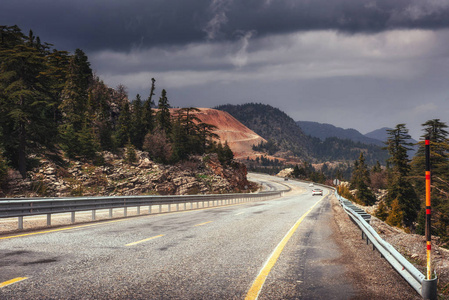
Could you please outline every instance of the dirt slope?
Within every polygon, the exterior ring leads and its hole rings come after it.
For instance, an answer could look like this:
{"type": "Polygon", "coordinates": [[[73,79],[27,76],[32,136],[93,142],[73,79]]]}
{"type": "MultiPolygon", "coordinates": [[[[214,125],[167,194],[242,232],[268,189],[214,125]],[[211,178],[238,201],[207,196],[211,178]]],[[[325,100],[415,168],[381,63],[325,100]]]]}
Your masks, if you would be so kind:
{"type": "Polygon", "coordinates": [[[208,108],[199,108],[201,111],[194,113],[202,122],[214,125],[219,129],[214,132],[219,136],[221,142],[223,143],[227,141],[236,158],[241,158],[253,155],[257,152],[252,150],[252,145],[258,144],[262,141],[266,142],[266,140],[245,126],[236,119],[226,112],[208,108]]]}

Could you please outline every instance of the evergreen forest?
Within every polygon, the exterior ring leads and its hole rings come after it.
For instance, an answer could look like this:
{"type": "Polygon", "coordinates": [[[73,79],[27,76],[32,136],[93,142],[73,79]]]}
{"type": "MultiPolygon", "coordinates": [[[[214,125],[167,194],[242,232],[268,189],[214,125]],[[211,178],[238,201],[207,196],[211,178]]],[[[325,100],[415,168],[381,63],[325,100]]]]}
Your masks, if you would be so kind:
{"type": "Polygon", "coordinates": [[[156,80],[151,78],[151,88],[147,96],[136,95],[133,100],[129,101],[126,86],[120,85],[114,89],[107,86],[92,70],[87,55],[79,48],[74,53],[58,50],[48,43],[43,42],[30,30],[27,36],[16,26],[0,26],[0,182],[5,179],[8,166],[17,169],[24,179],[36,159],[43,155],[57,159],[63,155],[72,158],[90,161],[97,165],[102,165],[102,157],[98,152],[105,151],[115,152],[125,148],[127,160],[135,159],[135,149],[147,151],[153,160],[163,163],[173,163],[186,159],[191,155],[200,155],[211,152],[217,153],[222,163],[229,163],[233,158],[233,154],[227,144],[223,145],[212,141],[214,126],[200,122],[194,115],[196,108],[186,108],[171,110],[167,92],[164,88],[156,99],[156,80]]]}

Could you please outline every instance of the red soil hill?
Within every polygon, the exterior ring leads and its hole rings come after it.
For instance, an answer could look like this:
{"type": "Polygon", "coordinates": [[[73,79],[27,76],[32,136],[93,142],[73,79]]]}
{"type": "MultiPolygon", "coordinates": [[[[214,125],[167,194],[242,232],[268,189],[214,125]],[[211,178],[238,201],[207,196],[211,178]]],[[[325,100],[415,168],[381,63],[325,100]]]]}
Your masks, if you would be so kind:
{"type": "Polygon", "coordinates": [[[236,119],[226,112],[208,108],[199,108],[200,112],[193,112],[202,122],[216,126],[218,129],[213,132],[218,135],[221,142],[223,143],[227,142],[229,146],[234,153],[235,158],[245,158],[254,155],[256,152],[251,149],[253,145],[258,144],[262,141],[266,142],[267,141],[241,123],[236,119]]]}

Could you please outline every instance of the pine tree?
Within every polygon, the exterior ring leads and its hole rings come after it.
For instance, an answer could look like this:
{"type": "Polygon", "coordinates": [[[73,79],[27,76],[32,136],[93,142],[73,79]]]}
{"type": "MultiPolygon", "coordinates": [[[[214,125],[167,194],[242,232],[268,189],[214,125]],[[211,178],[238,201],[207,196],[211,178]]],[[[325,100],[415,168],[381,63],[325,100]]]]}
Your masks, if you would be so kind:
{"type": "Polygon", "coordinates": [[[77,138],[77,133],[74,128],[73,124],[67,123],[60,125],[60,131],[61,147],[69,158],[73,158],[77,156],[81,151],[79,147],[78,136],[77,138]]]}
{"type": "Polygon", "coordinates": [[[292,173],[290,174],[295,178],[299,178],[300,176],[300,170],[298,165],[296,164],[293,169],[292,173]]]}
{"type": "Polygon", "coordinates": [[[131,117],[129,105],[129,103],[127,100],[123,102],[118,119],[118,122],[116,128],[115,136],[116,146],[119,147],[124,147],[126,143],[130,140],[130,135],[131,117]]]}
{"type": "MultiPolygon", "coordinates": [[[[224,145],[221,144],[221,142],[218,143],[216,153],[217,151],[218,158],[222,165],[229,165],[232,161],[234,157],[234,155],[227,142],[226,140],[224,145]]],[[[264,160],[267,158],[262,157],[262,160],[264,160]]]]}
{"type": "Polygon", "coordinates": [[[67,78],[61,97],[62,97],[62,102],[59,108],[63,114],[64,122],[71,123],[76,131],[82,130],[84,121],[85,114],[88,108],[87,104],[88,102],[88,92],[89,84],[92,79],[92,71],[85,55],[80,49],[77,49],[74,55],[70,57],[67,78]]]}
{"type": "Polygon", "coordinates": [[[136,153],[134,145],[133,145],[130,143],[128,143],[125,148],[126,148],[125,161],[129,164],[131,164],[137,161],[137,153],[136,153]]]}
{"type": "Polygon", "coordinates": [[[79,156],[90,159],[96,158],[96,151],[100,149],[96,142],[95,129],[94,127],[96,115],[93,108],[95,104],[92,96],[89,91],[90,85],[93,81],[93,75],[87,57],[82,50],[76,49],[75,54],[70,57],[68,65],[68,70],[64,87],[61,94],[62,103],[58,106],[62,114],[62,123],[59,127],[59,131],[61,136],[61,147],[66,150],[66,154],[70,157],[74,157],[79,156]]]}
{"type": "MultiPolygon", "coordinates": [[[[176,111],[176,117],[177,121],[184,132],[183,135],[185,136],[184,147],[187,154],[200,154],[205,153],[201,150],[203,149],[202,144],[200,133],[200,124],[202,124],[201,120],[194,113],[201,111],[197,108],[189,107],[187,108],[182,108],[176,111]]],[[[205,130],[205,127],[202,128],[205,130]]]]}
{"type": "Polygon", "coordinates": [[[56,126],[53,107],[54,103],[50,90],[53,83],[48,75],[49,66],[46,57],[47,49],[38,43],[31,32],[29,37],[24,36],[16,26],[11,27],[1,26],[0,69],[0,124],[3,134],[8,137],[3,144],[6,156],[25,178],[27,167],[27,157],[29,153],[36,153],[47,150],[53,150],[57,135],[55,130],[56,126]]]}
{"type": "Polygon", "coordinates": [[[154,101],[152,100],[152,96],[154,96],[155,84],[156,79],[152,78],[152,83],[149,96],[147,100],[145,101],[143,105],[142,120],[143,131],[147,134],[152,132],[154,128],[154,119],[152,107],[154,106],[154,101]]]}
{"type": "MultiPolygon", "coordinates": [[[[449,133],[446,129],[449,127],[438,119],[433,119],[422,124],[424,133],[422,139],[429,138],[430,144],[431,184],[432,221],[432,233],[441,237],[442,241],[449,241],[449,142],[448,137],[449,133]]],[[[415,180],[416,187],[421,200],[421,211],[419,215],[417,233],[424,234],[425,222],[425,152],[425,144],[423,140],[418,143],[419,147],[417,153],[412,161],[412,169],[415,180]]]]}
{"type": "Polygon", "coordinates": [[[183,125],[179,119],[172,123],[172,129],[171,140],[173,141],[172,145],[173,153],[171,161],[173,162],[177,162],[181,160],[187,159],[189,154],[191,154],[190,147],[190,141],[186,129],[183,125]]]}
{"type": "Polygon", "coordinates": [[[388,216],[388,211],[386,206],[383,201],[380,201],[378,207],[375,211],[375,216],[381,220],[385,222],[388,216]]]}
{"type": "Polygon", "coordinates": [[[388,130],[388,139],[386,143],[390,157],[387,161],[391,167],[389,170],[387,194],[386,202],[387,206],[392,207],[392,202],[397,200],[401,210],[402,221],[405,226],[409,227],[413,227],[413,224],[416,220],[418,212],[420,208],[419,200],[409,178],[410,167],[407,152],[412,144],[407,141],[411,138],[404,124],[398,124],[395,129],[388,130]]]}
{"type": "Polygon", "coordinates": [[[163,89],[159,100],[158,107],[158,111],[156,115],[157,125],[160,130],[163,130],[168,136],[171,132],[171,121],[170,112],[169,110],[170,106],[167,98],[165,89],[163,89]]]}
{"type": "Polygon", "coordinates": [[[96,151],[98,151],[99,147],[91,126],[86,122],[81,130],[76,134],[79,146],[79,150],[80,149],[78,154],[83,157],[91,160],[95,158],[96,156],[96,151]]]}
{"type": "Polygon", "coordinates": [[[147,132],[143,125],[143,108],[141,98],[139,94],[137,94],[135,99],[132,103],[131,129],[130,133],[131,137],[131,142],[136,148],[141,150],[143,145],[144,139],[147,132]]]}
{"type": "Polygon", "coordinates": [[[111,91],[96,75],[93,79],[89,89],[88,108],[94,115],[92,119],[92,126],[99,143],[100,150],[115,151],[115,143],[112,136],[112,122],[110,101],[111,99],[111,91]]]}
{"type": "Polygon", "coordinates": [[[201,123],[197,124],[199,139],[201,151],[200,154],[204,154],[205,153],[211,148],[213,144],[213,140],[219,138],[219,136],[215,133],[213,132],[218,128],[214,125],[213,125],[205,123],[201,123]]]}
{"type": "Polygon", "coordinates": [[[356,198],[364,205],[372,205],[375,203],[376,199],[372,191],[368,187],[370,183],[370,175],[366,164],[365,163],[365,159],[362,151],[359,156],[359,160],[355,162],[355,167],[352,178],[351,184],[351,188],[357,190],[356,194],[356,198]]]}

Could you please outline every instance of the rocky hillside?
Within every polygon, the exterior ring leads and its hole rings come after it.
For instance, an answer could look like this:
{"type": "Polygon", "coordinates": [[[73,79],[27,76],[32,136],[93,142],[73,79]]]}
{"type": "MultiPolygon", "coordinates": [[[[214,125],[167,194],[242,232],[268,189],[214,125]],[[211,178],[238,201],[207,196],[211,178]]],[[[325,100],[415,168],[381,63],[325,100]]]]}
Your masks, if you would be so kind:
{"type": "Polygon", "coordinates": [[[64,159],[63,166],[57,164],[47,159],[40,160],[40,165],[28,173],[28,178],[23,180],[17,171],[10,171],[8,184],[0,192],[0,197],[61,197],[65,196],[138,195],[152,194],[165,195],[169,194],[174,195],[225,193],[247,191],[254,188],[246,179],[247,171],[245,165],[235,162],[228,166],[223,166],[219,161],[216,154],[211,154],[200,157],[193,157],[190,161],[172,165],[162,165],[152,162],[149,158],[147,153],[137,151],[137,162],[130,164],[126,163],[121,155],[116,155],[103,151],[104,165],[99,167],[78,161],[64,159]]]}

